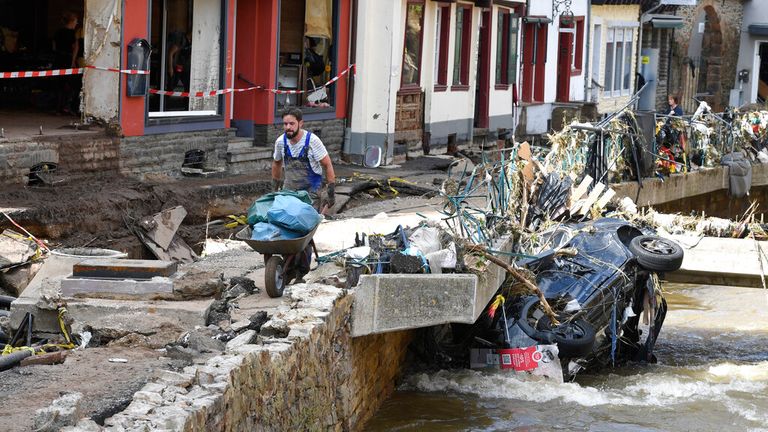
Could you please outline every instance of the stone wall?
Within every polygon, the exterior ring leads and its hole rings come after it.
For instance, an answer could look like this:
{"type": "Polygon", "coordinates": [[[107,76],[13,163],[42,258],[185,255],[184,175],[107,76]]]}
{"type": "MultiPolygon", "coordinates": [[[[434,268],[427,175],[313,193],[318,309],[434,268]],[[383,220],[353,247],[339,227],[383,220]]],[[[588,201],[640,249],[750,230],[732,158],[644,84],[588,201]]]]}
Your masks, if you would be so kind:
{"type": "Polygon", "coordinates": [[[80,421],[77,426],[61,429],[66,432],[144,430],[208,431],[359,431],[394,389],[395,380],[401,372],[407,346],[411,339],[411,332],[399,332],[352,339],[350,335],[350,319],[353,297],[336,288],[322,285],[297,285],[289,288],[285,293],[291,306],[285,306],[261,327],[260,333],[248,330],[228,343],[226,353],[210,359],[203,365],[185,367],[184,372],[159,371],[156,378],[135,394],[131,403],[124,411],[107,419],[103,428],[88,419],[80,421]]]}
{"type": "MultiPolygon", "coordinates": [[[[342,148],[344,140],[345,119],[331,119],[333,120],[307,121],[304,122],[304,128],[319,136],[323,142],[332,158],[335,160],[341,157],[342,148]]],[[[256,125],[254,131],[254,142],[257,147],[265,146],[272,146],[278,137],[283,134],[283,128],[282,124],[276,124],[274,125],[256,125]]]]}
{"type": "Polygon", "coordinates": [[[706,79],[707,85],[707,91],[714,94],[710,102],[714,109],[721,109],[728,105],[730,91],[734,86],[734,79],[736,75],[736,67],[738,60],[740,37],[743,15],[743,5],[741,0],[700,0],[696,6],[684,7],[679,8],[677,14],[685,19],[683,28],[676,30],[674,34],[672,72],[676,86],[670,89],[674,92],[680,93],[679,83],[683,74],[690,73],[685,64],[693,33],[698,30],[698,20],[701,14],[705,13],[709,19],[705,29],[711,39],[711,43],[708,49],[701,54],[709,58],[709,64],[706,75],[702,75],[700,79],[706,79]]]}
{"type": "Polygon", "coordinates": [[[102,134],[90,134],[86,136],[77,134],[46,137],[42,136],[4,142],[0,142],[0,185],[24,185],[27,181],[27,175],[32,167],[41,163],[50,162],[58,164],[58,173],[67,176],[75,176],[96,173],[102,173],[107,174],[116,172],[118,165],[118,140],[102,134]]]}
{"type": "Polygon", "coordinates": [[[186,132],[161,134],[132,137],[125,137],[120,140],[120,174],[141,178],[148,174],[159,174],[180,175],[180,169],[184,161],[185,152],[192,150],[202,150],[206,152],[206,166],[211,167],[223,167],[226,156],[227,146],[232,134],[227,128],[208,131],[186,132]]]}

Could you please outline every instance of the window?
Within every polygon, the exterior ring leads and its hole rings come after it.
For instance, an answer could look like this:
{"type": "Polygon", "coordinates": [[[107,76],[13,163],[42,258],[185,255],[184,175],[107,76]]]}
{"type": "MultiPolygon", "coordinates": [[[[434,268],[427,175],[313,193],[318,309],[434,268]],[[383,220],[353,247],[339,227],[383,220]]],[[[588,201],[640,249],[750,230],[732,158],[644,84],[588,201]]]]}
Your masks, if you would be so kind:
{"type": "Polygon", "coordinates": [[[288,107],[299,106],[306,110],[328,110],[333,106],[336,86],[326,88],[320,87],[336,74],[336,51],[337,45],[334,40],[338,23],[338,0],[321,1],[317,0],[282,0],[280,4],[280,18],[278,40],[278,62],[276,82],[280,90],[297,90],[306,92],[298,94],[276,94],[275,110],[279,112],[288,107]]]}
{"type": "Polygon", "coordinates": [[[424,6],[423,2],[409,1],[407,7],[405,29],[404,48],[402,68],[401,87],[418,87],[420,82],[420,75],[423,33],[423,28],[424,6]]]}
{"type": "Polygon", "coordinates": [[[468,5],[458,5],[456,11],[455,45],[454,50],[453,79],[453,84],[459,90],[468,88],[469,82],[469,63],[471,40],[472,14],[472,6],[468,5]]]}
{"type": "MultiPolygon", "coordinates": [[[[150,58],[150,88],[170,91],[189,92],[218,90],[221,80],[221,20],[223,4],[221,0],[157,0],[152,2],[150,25],[150,43],[153,48],[150,58]]],[[[218,115],[220,97],[190,98],[150,94],[148,98],[149,117],[190,116],[218,115]]]]}
{"type": "Polygon", "coordinates": [[[442,6],[437,9],[437,26],[435,46],[435,69],[434,78],[436,83],[435,88],[437,91],[445,90],[448,82],[448,56],[450,28],[450,6],[442,6]]]}
{"type": "Polygon", "coordinates": [[[498,14],[497,29],[496,73],[496,77],[495,81],[497,85],[508,85],[516,82],[517,75],[516,70],[518,51],[518,37],[519,21],[516,16],[508,11],[500,10],[498,14]]]}
{"type": "Polygon", "coordinates": [[[582,74],[583,62],[584,34],[584,16],[574,17],[575,21],[575,29],[573,65],[572,66],[571,75],[578,75],[582,74]]]}
{"type": "Polygon", "coordinates": [[[525,102],[543,102],[544,98],[545,82],[545,70],[547,50],[547,45],[548,23],[545,18],[531,17],[524,27],[524,42],[522,62],[523,66],[522,89],[522,100],[525,102]]]}
{"type": "Polygon", "coordinates": [[[616,96],[627,95],[631,93],[632,75],[633,43],[633,36],[634,30],[630,28],[614,27],[607,30],[606,56],[604,86],[604,91],[606,96],[616,96]]]}

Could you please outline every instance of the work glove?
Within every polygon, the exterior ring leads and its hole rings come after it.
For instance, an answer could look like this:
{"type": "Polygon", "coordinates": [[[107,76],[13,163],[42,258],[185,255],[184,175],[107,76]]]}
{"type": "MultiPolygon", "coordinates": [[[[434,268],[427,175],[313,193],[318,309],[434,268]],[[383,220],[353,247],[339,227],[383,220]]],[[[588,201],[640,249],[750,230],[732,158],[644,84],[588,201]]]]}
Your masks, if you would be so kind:
{"type": "Polygon", "coordinates": [[[328,207],[332,207],[335,203],[335,183],[328,183],[327,188],[327,203],[328,207]]]}
{"type": "Polygon", "coordinates": [[[272,191],[275,192],[279,191],[282,188],[283,182],[281,179],[274,179],[273,177],[272,182],[272,191]]]}

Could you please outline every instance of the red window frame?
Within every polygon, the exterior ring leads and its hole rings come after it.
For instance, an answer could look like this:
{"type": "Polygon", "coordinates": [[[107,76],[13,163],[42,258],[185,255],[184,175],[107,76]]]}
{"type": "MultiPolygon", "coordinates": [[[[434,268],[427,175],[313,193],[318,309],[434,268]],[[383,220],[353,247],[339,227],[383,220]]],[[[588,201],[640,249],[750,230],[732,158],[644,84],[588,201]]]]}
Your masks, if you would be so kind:
{"type": "Polygon", "coordinates": [[[522,60],[523,66],[522,89],[522,102],[540,103],[544,101],[544,92],[546,77],[546,64],[548,33],[548,23],[543,23],[527,22],[522,26],[524,39],[522,60]]]}
{"type": "Polygon", "coordinates": [[[458,12],[462,13],[461,45],[459,51],[460,58],[454,58],[454,69],[456,66],[456,61],[460,62],[459,67],[458,81],[454,70],[453,84],[450,90],[465,91],[469,90],[469,74],[472,27],[472,5],[468,4],[457,4],[456,9],[458,19],[458,12]]]}
{"type": "MultiPolygon", "coordinates": [[[[497,14],[497,27],[500,31],[501,40],[497,40],[497,44],[500,48],[497,51],[496,79],[495,80],[496,87],[506,88],[510,84],[508,74],[510,34],[510,21],[511,14],[509,10],[502,9],[500,8],[497,14]],[[499,54],[501,54],[500,59],[499,54]]],[[[497,36],[499,33],[497,29],[497,36]]]]}
{"type": "Polygon", "coordinates": [[[401,68],[401,90],[412,91],[420,90],[420,83],[422,68],[422,57],[424,49],[424,18],[426,9],[425,0],[407,0],[404,27],[403,50],[401,68]],[[408,12],[411,5],[422,5],[422,11],[420,19],[420,32],[419,37],[420,39],[419,50],[417,54],[417,75],[415,83],[405,83],[403,82],[405,75],[403,72],[403,68],[405,67],[406,49],[405,45],[407,41],[407,28],[408,12]]]}
{"type": "Polygon", "coordinates": [[[448,61],[450,37],[450,25],[452,12],[450,5],[446,6],[439,6],[440,14],[440,27],[439,42],[438,65],[438,70],[437,81],[435,85],[435,91],[443,91],[447,89],[448,81],[448,61]]]}
{"type": "Polygon", "coordinates": [[[571,76],[581,75],[583,68],[584,33],[584,16],[574,16],[575,30],[575,36],[573,61],[571,71],[571,76]]]}

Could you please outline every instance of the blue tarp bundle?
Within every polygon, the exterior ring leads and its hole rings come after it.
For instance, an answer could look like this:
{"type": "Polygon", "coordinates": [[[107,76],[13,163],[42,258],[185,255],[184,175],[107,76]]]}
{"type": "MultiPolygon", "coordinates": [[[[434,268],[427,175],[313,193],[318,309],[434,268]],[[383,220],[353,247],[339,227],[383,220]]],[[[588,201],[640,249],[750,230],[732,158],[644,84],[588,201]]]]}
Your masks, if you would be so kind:
{"type": "Polygon", "coordinates": [[[247,213],[248,217],[247,220],[248,224],[252,226],[260,222],[268,222],[267,212],[269,211],[272,206],[274,201],[277,196],[289,196],[294,197],[305,203],[309,204],[313,203],[307,191],[293,191],[287,190],[285,191],[275,192],[266,194],[258,198],[249,208],[247,213]]]}
{"type": "Polygon", "coordinates": [[[304,234],[288,230],[266,222],[259,222],[254,225],[252,232],[251,239],[261,241],[269,241],[293,239],[303,236],[304,234]]]}
{"type": "Polygon", "coordinates": [[[293,196],[277,196],[267,214],[268,223],[305,235],[319,224],[321,217],[317,211],[310,205],[293,196]]]}

